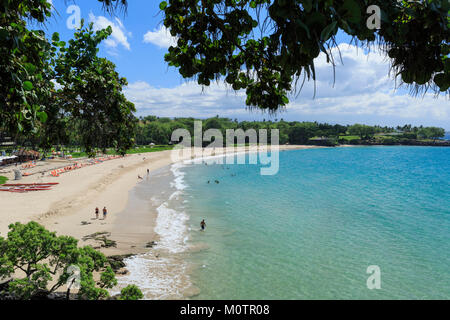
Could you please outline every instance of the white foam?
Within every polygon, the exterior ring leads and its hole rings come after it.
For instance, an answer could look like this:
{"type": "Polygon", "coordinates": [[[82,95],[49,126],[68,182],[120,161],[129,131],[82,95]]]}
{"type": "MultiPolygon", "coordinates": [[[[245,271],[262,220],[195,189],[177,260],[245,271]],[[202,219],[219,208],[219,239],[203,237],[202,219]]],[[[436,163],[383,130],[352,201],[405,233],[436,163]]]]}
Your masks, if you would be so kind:
{"type": "MultiPolygon", "coordinates": [[[[148,299],[166,299],[183,298],[182,290],[190,283],[187,273],[187,263],[183,260],[170,255],[184,252],[189,247],[187,243],[189,239],[187,222],[189,219],[188,215],[183,211],[178,211],[169,207],[168,202],[174,199],[178,199],[183,194],[183,190],[187,187],[184,181],[184,174],[180,169],[185,166],[181,163],[172,165],[171,170],[175,177],[174,182],[170,185],[177,190],[169,197],[168,201],[160,205],[157,209],[157,215],[155,231],[159,236],[159,240],[157,246],[153,248],[153,253],[158,252],[162,253],[162,257],[158,258],[150,253],[142,255],[135,256],[125,260],[127,270],[129,274],[118,279],[118,288],[133,284],[137,285],[148,299]]],[[[155,206],[156,198],[151,198],[152,202],[155,206]]]]}
{"type": "Polygon", "coordinates": [[[179,170],[185,166],[181,163],[176,163],[171,166],[171,170],[175,177],[174,181],[170,185],[178,190],[183,190],[187,187],[185,183],[184,184],[184,179],[185,173],[179,170]]]}
{"type": "Polygon", "coordinates": [[[170,258],[157,258],[149,254],[145,254],[126,259],[125,262],[129,273],[125,276],[118,278],[118,286],[113,290],[112,294],[116,294],[120,293],[120,289],[131,284],[138,286],[143,293],[146,299],[155,299],[159,300],[168,299],[180,299],[184,298],[183,291],[188,286],[189,280],[187,273],[187,263],[179,259],[176,261],[170,258]]]}
{"type": "Polygon", "coordinates": [[[157,210],[158,214],[156,223],[155,232],[160,236],[160,240],[158,244],[158,248],[166,249],[172,253],[177,253],[185,251],[186,247],[184,243],[185,238],[187,233],[187,227],[186,223],[189,218],[185,212],[177,211],[168,207],[167,203],[163,203],[157,210]]]}
{"type": "MultiPolygon", "coordinates": [[[[181,191],[177,191],[175,192],[169,197],[169,201],[174,199],[179,200],[179,199],[182,194],[182,192],[181,191]]],[[[184,201],[183,202],[184,204],[184,201]]]]}

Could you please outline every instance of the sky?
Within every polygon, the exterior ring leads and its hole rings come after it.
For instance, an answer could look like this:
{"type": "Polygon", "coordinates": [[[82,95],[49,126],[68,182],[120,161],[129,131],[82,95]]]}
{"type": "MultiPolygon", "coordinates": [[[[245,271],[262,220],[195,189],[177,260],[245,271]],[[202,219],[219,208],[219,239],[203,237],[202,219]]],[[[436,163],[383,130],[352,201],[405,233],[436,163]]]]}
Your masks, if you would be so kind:
{"type": "MultiPolygon", "coordinates": [[[[245,91],[236,92],[222,82],[212,84],[210,87],[201,87],[194,81],[183,79],[176,69],[167,65],[163,60],[169,46],[175,41],[163,26],[163,14],[159,11],[159,0],[130,0],[126,13],[118,12],[113,16],[104,11],[100,2],[91,0],[52,0],[54,8],[54,15],[43,27],[49,35],[57,31],[63,40],[69,40],[73,37],[74,15],[79,12],[84,21],[94,23],[94,28],[99,29],[111,26],[113,30],[112,36],[101,44],[99,55],[107,58],[116,64],[118,73],[127,79],[129,84],[124,90],[126,97],[135,104],[138,116],[154,115],[164,117],[189,117],[204,118],[218,116],[241,120],[270,120],[283,119],[287,121],[314,121],[345,124],[361,123],[394,126],[407,124],[443,127],[450,132],[450,100],[442,95],[438,97],[431,93],[417,97],[411,96],[406,89],[400,88],[389,74],[389,63],[382,54],[373,51],[369,53],[348,44],[348,39],[341,35],[339,47],[343,60],[336,68],[336,77],[334,82],[333,70],[322,54],[315,61],[317,73],[316,92],[314,97],[314,82],[306,83],[301,92],[292,95],[290,104],[284,110],[272,115],[254,109],[250,111],[245,104],[245,91]]],[[[338,56],[337,48],[333,53],[338,56]]]]}

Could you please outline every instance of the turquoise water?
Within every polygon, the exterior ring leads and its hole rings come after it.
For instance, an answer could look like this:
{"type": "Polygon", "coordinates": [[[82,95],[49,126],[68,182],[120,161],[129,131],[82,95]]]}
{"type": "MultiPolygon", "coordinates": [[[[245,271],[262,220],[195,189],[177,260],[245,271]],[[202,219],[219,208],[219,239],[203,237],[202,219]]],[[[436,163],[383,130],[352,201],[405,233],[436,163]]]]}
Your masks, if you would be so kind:
{"type": "Polygon", "coordinates": [[[201,292],[197,299],[450,299],[450,148],[416,147],[358,147],[352,148],[318,149],[280,152],[280,174],[273,176],[261,176],[259,165],[191,165],[185,172],[187,211],[190,216],[191,244],[208,248],[190,254],[190,260],[196,267],[191,278],[201,292]],[[379,266],[381,271],[381,290],[367,289],[367,268],[372,265],[379,266]],[[199,223],[204,217],[208,226],[205,232],[199,232],[199,223]],[[220,184],[206,182],[218,179],[220,184]]]}

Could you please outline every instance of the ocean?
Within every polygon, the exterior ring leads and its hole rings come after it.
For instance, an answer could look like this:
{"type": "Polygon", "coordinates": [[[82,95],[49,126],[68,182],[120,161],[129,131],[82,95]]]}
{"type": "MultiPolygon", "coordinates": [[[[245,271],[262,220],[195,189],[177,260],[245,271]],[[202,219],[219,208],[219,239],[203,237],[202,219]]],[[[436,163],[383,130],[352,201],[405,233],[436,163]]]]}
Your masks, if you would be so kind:
{"type": "Polygon", "coordinates": [[[189,261],[195,266],[191,279],[201,292],[195,299],[450,299],[450,148],[414,147],[357,147],[290,151],[280,152],[280,173],[274,176],[261,176],[258,165],[196,165],[185,168],[185,196],[188,201],[185,211],[190,215],[191,244],[203,244],[207,249],[190,254],[189,261]],[[378,266],[381,273],[381,289],[368,290],[367,283],[369,266],[378,266]],[[201,219],[206,219],[207,227],[205,232],[198,231],[201,219]],[[219,180],[219,184],[207,184],[208,180],[219,180]]]}
{"type": "Polygon", "coordinates": [[[229,299],[450,299],[450,148],[432,147],[362,147],[317,149],[280,152],[280,171],[275,176],[260,176],[260,165],[232,165],[178,164],[169,169],[174,178],[170,185],[170,200],[152,198],[158,213],[157,230],[161,237],[160,246],[153,250],[162,254],[160,258],[137,257],[127,260],[127,266],[132,273],[119,281],[144,286],[148,298],[229,299]],[[377,268],[380,289],[369,289],[368,280],[374,277],[370,268],[377,268]],[[200,221],[206,220],[206,231],[200,231],[200,221]],[[154,273],[158,269],[170,270],[170,274],[154,273]]]}

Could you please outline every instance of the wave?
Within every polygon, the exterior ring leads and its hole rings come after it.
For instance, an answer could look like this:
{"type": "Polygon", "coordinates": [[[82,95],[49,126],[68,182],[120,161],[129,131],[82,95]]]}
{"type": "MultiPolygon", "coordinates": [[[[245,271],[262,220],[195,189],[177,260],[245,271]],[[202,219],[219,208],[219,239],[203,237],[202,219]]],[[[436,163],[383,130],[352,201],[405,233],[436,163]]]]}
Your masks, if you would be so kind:
{"type": "Polygon", "coordinates": [[[172,253],[177,253],[185,251],[186,247],[187,226],[186,223],[190,217],[183,211],[179,211],[169,208],[167,201],[157,208],[158,215],[155,230],[155,232],[160,236],[160,240],[158,244],[158,248],[167,250],[172,253]]]}
{"type": "Polygon", "coordinates": [[[159,235],[159,240],[154,248],[148,253],[131,257],[125,260],[126,268],[130,273],[118,279],[119,288],[130,284],[134,284],[138,286],[144,294],[147,299],[184,299],[185,293],[191,286],[187,269],[188,264],[180,254],[187,251],[189,238],[188,233],[189,232],[187,223],[189,216],[181,209],[180,200],[182,200],[183,190],[187,188],[184,179],[185,173],[180,170],[185,166],[181,163],[177,163],[172,165],[170,169],[174,176],[173,182],[170,182],[170,187],[176,189],[166,201],[161,204],[154,195],[150,200],[152,205],[156,207],[157,216],[154,231],[159,235]],[[180,209],[173,209],[178,206],[180,209]]]}
{"type": "Polygon", "coordinates": [[[176,163],[171,166],[171,170],[173,174],[175,177],[174,181],[170,185],[178,190],[182,190],[186,189],[187,185],[184,183],[184,179],[185,173],[179,170],[185,166],[181,163],[176,163]]]}
{"type": "MultiPolygon", "coordinates": [[[[171,299],[183,299],[185,295],[184,293],[191,285],[189,279],[187,270],[188,264],[181,258],[175,259],[172,257],[161,257],[154,254],[148,253],[129,258],[124,261],[129,272],[126,276],[120,277],[118,280],[120,288],[132,284],[139,287],[147,299],[154,299],[158,300],[171,299]]],[[[118,291],[112,294],[118,294],[118,291]]]]}

